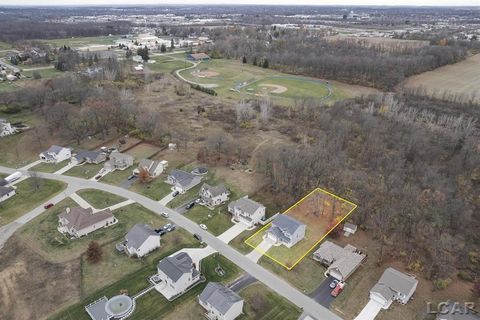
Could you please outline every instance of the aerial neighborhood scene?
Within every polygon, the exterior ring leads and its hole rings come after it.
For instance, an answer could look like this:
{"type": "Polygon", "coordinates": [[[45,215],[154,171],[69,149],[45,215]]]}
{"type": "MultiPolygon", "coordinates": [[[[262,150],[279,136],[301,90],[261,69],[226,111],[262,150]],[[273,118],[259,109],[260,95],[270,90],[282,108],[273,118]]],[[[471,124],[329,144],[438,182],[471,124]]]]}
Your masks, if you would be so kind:
{"type": "Polygon", "coordinates": [[[101,320],[148,319],[193,320],[480,320],[480,3],[476,0],[418,0],[274,1],[134,0],[21,0],[14,2],[0,1],[0,320],[101,320]]]}

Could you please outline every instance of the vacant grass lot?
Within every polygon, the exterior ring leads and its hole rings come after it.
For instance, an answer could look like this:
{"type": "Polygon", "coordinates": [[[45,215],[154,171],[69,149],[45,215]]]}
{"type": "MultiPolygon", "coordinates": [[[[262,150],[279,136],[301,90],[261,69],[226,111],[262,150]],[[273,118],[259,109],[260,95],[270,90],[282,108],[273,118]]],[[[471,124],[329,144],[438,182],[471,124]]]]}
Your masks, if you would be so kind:
{"type": "Polygon", "coordinates": [[[80,47],[90,45],[105,45],[114,44],[115,40],[116,40],[121,36],[98,36],[96,37],[77,37],[57,39],[39,40],[40,41],[52,45],[56,47],[64,46],[64,45],[72,47],[80,47]]]}
{"type": "Polygon", "coordinates": [[[167,195],[171,192],[171,186],[163,181],[166,179],[166,174],[163,174],[158,177],[154,179],[149,183],[143,184],[141,182],[137,181],[130,187],[130,191],[136,192],[152,199],[158,201],[167,195]]]}
{"type": "Polygon", "coordinates": [[[142,143],[127,151],[125,152],[128,154],[132,156],[139,161],[142,159],[149,158],[160,150],[160,148],[156,146],[146,143],[142,143]]]}
{"type": "Polygon", "coordinates": [[[33,249],[50,261],[58,262],[67,261],[78,257],[84,252],[91,241],[96,241],[103,245],[122,238],[136,223],[145,223],[157,228],[167,223],[166,220],[137,204],[133,204],[119,209],[113,212],[118,221],[118,223],[110,227],[100,229],[82,238],[72,240],[58,232],[57,228],[58,222],[58,215],[63,211],[66,206],[77,206],[69,198],[67,202],[63,202],[50,209],[50,211],[36,218],[21,229],[19,236],[30,244],[33,249]]]}
{"type": "Polygon", "coordinates": [[[103,163],[99,163],[101,164],[85,164],[78,166],[76,166],[72,168],[63,174],[64,175],[88,179],[93,178],[103,167],[103,163]]]}
{"type": "Polygon", "coordinates": [[[99,180],[103,182],[117,186],[126,181],[129,176],[133,174],[133,169],[137,167],[138,166],[138,162],[134,162],[133,166],[130,167],[124,170],[116,170],[107,174],[99,180]]]}
{"type": "Polygon", "coordinates": [[[31,168],[32,171],[36,171],[48,173],[53,173],[61,169],[67,165],[68,165],[69,161],[67,160],[66,160],[59,163],[49,163],[43,162],[31,168]]]}
{"type": "Polygon", "coordinates": [[[216,236],[220,235],[222,233],[233,225],[230,214],[227,211],[227,204],[225,204],[212,210],[209,209],[204,206],[197,205],[196,205],[185,213],[185,216],[194,221],[198,224],[205,224],[207,227],[209,232],[216,236]]]}
{"type": "Polygon", "coordinates": [[[76,193],[85,200],[93,206],[94,208],[101,209],[109,207],[124,201],[126,201],[126,199],[120,196],[103,191],[99,190],[91,189],[84,189],[77,192],[76,193]]]}
{"type": "MultiPolygon", "coordinates": [[[[139,319],[144,320],[164,318],[169,315],[174,315],[176,319],[184,319],[179,317],[177,312],[181,312],[184,308],[184,302],[189,301],[196,301],[197,297],[209,281],[229,281],[234,279],[239,274],[239,270],[234,264],[223,257],[219,256],[210,256],[203,260],[200,268],[208,281],[197,286],[172,302],[168,302],[162,295],[155,290],[153,290],[136,301],[136,310],[128,319],[139,319]],[[226,273],[224,277],[218,276],[213,270],[218,264],[224,269],[226,273]]],[[[119,294],[121,290],[127,290],[129,295],[133,295],[148,286],[147,278],[156,272],[157,261],[129,274],[122,279],[92,294],[87,295],[82,301],[62,311],[50,319],[75,320],[90,319],[84,308],[86,304],[90,303],[103,296],[111,297],[119,294]]],[[[172,250],[164,253],[162,257],[168,256],[178,250],[172,250]]]]}
{"type": "Polygon", "coordinates": [[[40,186],[38,191],[32,183],[31,178],[25,179],[27,180],[22,181],[15,185],[17,194],[14,196],[0,203],[0,226],[7,224],[27,213],[31,210],[41,205],[46,201],[61,192],[66,186],[64,183],[52,180],[44,179],[40,180],[40,186]]]}

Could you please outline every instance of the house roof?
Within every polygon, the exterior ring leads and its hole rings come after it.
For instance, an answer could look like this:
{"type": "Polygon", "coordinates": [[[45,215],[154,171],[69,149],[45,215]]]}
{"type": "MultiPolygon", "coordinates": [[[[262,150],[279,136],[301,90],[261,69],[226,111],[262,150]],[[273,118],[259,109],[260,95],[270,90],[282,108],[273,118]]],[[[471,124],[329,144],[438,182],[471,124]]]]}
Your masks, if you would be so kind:
{"type": "Polygon", "coordinates": [[[43,153],[52,153],[57,154],[61,152],[61,151],[65,148],[57,145],[52,145],[48,150],[43,153]]]}
{"type": "Polygon", "coordinates": [[[347,222],[344,225],[343,230],[350,230],[354,232],[357,230],[358,226],[354,224],[347,222]]]}
{"type": "Polygon", "coordinates": [[[258,209],[259,208],[264,207],[263,205],[255,201],[248,198],[248,196],[246,196],[234,201],[230,202],[228,206],[230,207],[228,208],[238,208],[242,211],[246,213],[251,215],[255,213],[258,209]]]}
{"type": "Polygon", "coordinates": [[[99,222],[113,217],[113,215],[109,209],[108,209],[94,213],[93,212],[92,208],[85,209],[80,207],[76,207],[68,209],[59,215],[59,218],[64,218],[69,222],[65,225],[69,228],[73,228],[76,230],[81,230],[94,224],[99,222]]]}
{"type": "Polygon", "coordinates": [[[100,156],[102,152],[100,151],[81,150],[80,149],[74,157],[74,158],[78,160],[82,160],[87,158],[92,159],[97,159],[99,155],[100,156]]]}
{"type": "Polygon", "coordinates": [[[212,186],[206,183],[204,183],[201,188],[209,192],[212,196],[212,197],[216,197],[224,193],[228,192],[228,189],[222,184],[220,184],[216,186],[212,186]]]}
{"type": "Polygon", "coordinates": [[[279,214],[272,222],[272,227],[275,227],[280,229],[285,232],[286,232],[291,235],[295,233],[300,227],[304,226],[304,224],[286,214],[279,214]]]}
{"type": "Polygon", "coordinates": [[[208,59],[211,57],[209,56],[205,53],[193,53],[189,55],[194,59],[198,60],[199,59],[208,59]]]}
{"type": "Polygon", "coordinates": [[[230,289],[219,283],[215,282],[210,282],[205,288],[200,295],[199,299],[202,303],[210,305],[224,316],[228,312],[233,305],[239,301],[242,301],[242,298],[236,293],[230,289]]]}
{"type": "Polygon", "coordinates": [[[160,239],[160,235],[155,232],[152,228],[145,224],[136,224],[136,225],[132,227],[125,237],[127,244],[128,247],[132,247],[136,249],[140,248],[147,239],[151,236],[159,237],[160,239]]]}
{"type": "Polygon", "coordinates": [[[105,296],[84,307],[86,308],[85,309],[90,316],[93,320],[108,320],[112,317],[107,313],[105,308],[108,301],[108,300],[105,296]]]}
{"type": "Polygon", "coordinates": [[[131,160],[129,159],[133,160],[133,156],[132,156],[128,154],[117,152],[112,152],[110,155],[110,160],[118,161],[131,160]]]}
{"type": "Polygon", "coordinates": [[[148,159],[143,159],[139,162],[138,169],[144,168],[148,171],[150,175],[153,175],[155,171],[162,163],[159,161],[155,161],[148,159]]]}
{"type": "Polygon", "coordinates": [[[158,269],[162,271],[166,275],[175,282],[182,277],[183,273],[184,274],[192,273],[194,275],[199,274],[195,267],[191,258],[186,252],[181,252],[175,255],[167,257],[161,260],[158,265],[158,269]]]}
{"type": "Polygon", "coordinates": [[[345,278],[349,276],[358,266],[367,255],[358,253],[355,247],[349,244],[342,248],[342,247],[334,243],[329,241],[325,241],[314,253],[314,258],[320,260],[326,260],[330,265],[328,269],[331,270],[335,270],[341,274],[345,278]]]}
{"type": "Polygon", "coordinates": [[[0,178],[0,186],[6,186],[8,183],[4,178],[0,178]]]}
{"type": "Polygon", "coordinates": [[[404,295],[408,295],[412,289],[419,282],[414,278],[396,270],[390,267],[384,271],[384,272],[379,280],[371,290],[371,292],[377,293],[381,295],[387,300],[391,299],[397,292],[404,295]]]}
{"type": "Polygon", "coordinates": [[[200,179],[202,178],[193,174],[182,170],[175,169],[171,171],[170,175],[179,185],[183,187],[187,187],[191,185],[196,179],[200,179]]]}
{"type": "Polygon", "coordinates": [[[15,190],[14,188],[10,187],[0,186],[0,197],[4,197],[2,196],[9,194],[10,192],[15,190]]]}
{"type": "Polygon", "coordinates": [[[469,309],[458,303],[453,302],[449,300],[446,305],[441,308],[441,312],[437,314],[436,320],[480,320],[480,314],[473,310],[469,309]]]}

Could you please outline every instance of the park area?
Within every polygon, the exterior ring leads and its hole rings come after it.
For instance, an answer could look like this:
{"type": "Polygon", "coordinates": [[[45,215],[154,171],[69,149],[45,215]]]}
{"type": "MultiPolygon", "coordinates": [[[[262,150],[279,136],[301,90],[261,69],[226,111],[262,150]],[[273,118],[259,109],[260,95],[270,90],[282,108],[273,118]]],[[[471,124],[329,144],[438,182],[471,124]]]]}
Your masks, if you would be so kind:
{"type": "Polygon", "coordinates": [[[306,225],[305,237],[292,247],[288,248],[282,245],[278,246],[273,246],[264,253],[258,246],[264,241],[264,237],[271,224],[269,223],[246,240],[245,243],[252,248],[260,251],[267,257],[289,270],[291,270],[332,231],[356,209],[357,205],[351,202],[322,189],[315,189],[283,213],[306,225]]]}
{"type": "Polygon", "coordinates": [[[210,61],[199,63],[196,67],[184,69],[179,74],[187,80],[205,87],[212,88],[221,96],[229,98],[235,98],[252,96],[262,96],[267,94],[278,103],[289,103],[296,99],[312,98],[321,99],[329,103],[346,98],[375,92],[375,90],[359,86],[353,86],[334,81],[328,81],[314,78],[292,75],[243,63],[237,60],[218,59],[214,59],[210,61]]]}

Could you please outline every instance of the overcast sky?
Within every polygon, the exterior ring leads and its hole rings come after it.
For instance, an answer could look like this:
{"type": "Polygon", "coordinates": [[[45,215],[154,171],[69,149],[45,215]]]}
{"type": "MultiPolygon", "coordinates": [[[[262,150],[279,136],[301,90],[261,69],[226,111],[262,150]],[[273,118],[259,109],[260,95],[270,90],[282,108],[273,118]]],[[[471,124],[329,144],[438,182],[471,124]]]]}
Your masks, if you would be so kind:
{"type": "Polygon", "coordinates": [[[284,4],[305,5],[369,5],[392,6],[400,5],[417,6],[480,6],[480,0],[297,0],[299,1],[291,0],[182,0],[140,0],[136,1],[132,0],[78,0],[74,1],[70,0],[7,0],[0,0],[0,5],[66,5],[70,6],[75,5],[116,5],[114,4],[125,5],[154,4],[160,5],[171,4],[262,4],[280,5],[284,4]]]}

